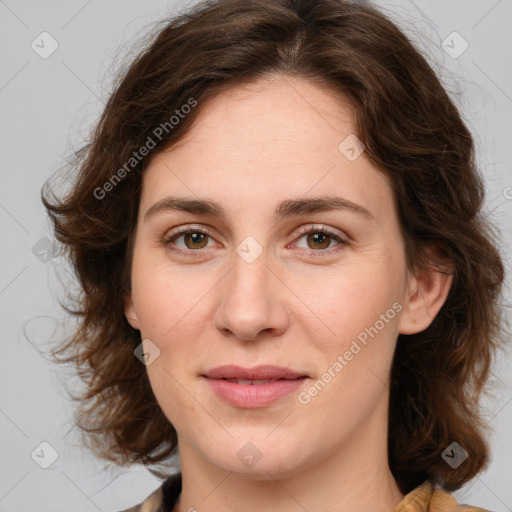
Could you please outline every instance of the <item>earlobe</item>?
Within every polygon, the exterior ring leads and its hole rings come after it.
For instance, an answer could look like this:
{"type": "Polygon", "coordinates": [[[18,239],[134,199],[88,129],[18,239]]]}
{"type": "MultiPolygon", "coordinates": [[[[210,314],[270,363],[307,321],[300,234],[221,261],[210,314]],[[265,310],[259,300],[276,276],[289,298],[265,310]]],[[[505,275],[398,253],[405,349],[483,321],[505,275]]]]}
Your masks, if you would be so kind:
{"type": "Polygon", "coordinates": [[[453,279],[453,270],[450,265],[447,265],[448,270],[441,271],[432,269],[426,269],[418,270],[415,275],[410,278],[407,297],[404,302],[403,312],[400,319],[399,326],[399,334],[414,334],[422,331],[428,328],[433,321],[445,302],[450,290],[453,279]]]}
{"type": "Polygon", "coordinates": [[[135,329],[140,329],[139,326],[138,319],[133,302],[132,297],[131,299],[131,294],[127,292],[123,297],[124,305],[124,310],[125,316],[129,324],[135,329]]]}

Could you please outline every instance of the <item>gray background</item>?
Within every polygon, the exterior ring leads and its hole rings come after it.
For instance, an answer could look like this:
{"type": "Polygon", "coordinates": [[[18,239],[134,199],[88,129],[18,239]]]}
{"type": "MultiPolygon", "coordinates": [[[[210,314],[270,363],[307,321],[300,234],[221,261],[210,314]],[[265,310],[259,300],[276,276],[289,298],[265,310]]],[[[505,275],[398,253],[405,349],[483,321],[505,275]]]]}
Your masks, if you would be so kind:
{"type": "MultiPolygon", "coordinates": [[[[0,398],[0,512],[35,511],[62,512],[72,510],[114,512],[138,503],[161,483],[142,467],[116,468],[96,459],[84,450],[72,422],[73,406],[63,388],[76,385],[74,374],[50,364],[41,354],[50,339],[62,336],[71,323],[58,305],[67,284],[62,259],[52,254],[52,237],[40,198],[41,185],[64,164],[64,158],[80,146],[107,99],[114,70],[153,22],[187,5],[185,1],[100,0],[58,1],[0,0],[0,145],[1,155],[0,224],[2,243],[0,277],[0,307],[2,334],[0,398]],[[40,54],[51,49],[52,40],[40,34],[46,30],[59,47],[45,59],[40,54]],[[53,462],[52,448],[58,456],[53,462]]],[[[509,271],[511,258],[512,168],[511,130],[512,112],[512,0],[380,0],[375,3],[389,13],[421,48],[457,103],[476,139],[478,158],[487,182],[486,210],[499,228],[509,271]]],[[[492,431],[492,459],[489,469],[455,494],[460,501],[497,511],[512,511],[512,357],[501,353],[492,395],[484,401],[485,414],[492,431]]],[[[510,281],[508,277],[506,303],[510,303],[510,281]]]]}

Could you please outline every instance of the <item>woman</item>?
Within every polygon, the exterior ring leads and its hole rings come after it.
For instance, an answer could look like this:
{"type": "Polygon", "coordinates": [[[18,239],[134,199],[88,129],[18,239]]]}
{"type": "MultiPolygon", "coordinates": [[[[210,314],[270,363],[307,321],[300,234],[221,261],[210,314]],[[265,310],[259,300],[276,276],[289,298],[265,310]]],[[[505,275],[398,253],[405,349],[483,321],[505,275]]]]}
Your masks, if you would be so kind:
{"type": "Polygon", "coordinates": [[[74,336],[56,352],[57,360],[76,363],[87,386],[77,419],[98,454],[120,464],[140,462],[165,479],[161,487],[131,511],[371,510],[375,511],[482,510],[458,505],[450,494],[483,470],[489,455],[477,401],[489,374],[493,354],[503,341],[499,304],[504,269],[492,228],[482,216],[483,184],[475,164],[473,138],[431,68],[399,29],[374,7],[343,0],[220,0],[204,3],[168,22],[120,78],[89,144],[77,154],[78,175],[70,194],[60,201],[47,190],[42,195],[60,241],[65,243],[84,292],[76,310],[82,321],[74,336]],[[171,477],[161,465],[179,450],[181,472],[171,477]]]}

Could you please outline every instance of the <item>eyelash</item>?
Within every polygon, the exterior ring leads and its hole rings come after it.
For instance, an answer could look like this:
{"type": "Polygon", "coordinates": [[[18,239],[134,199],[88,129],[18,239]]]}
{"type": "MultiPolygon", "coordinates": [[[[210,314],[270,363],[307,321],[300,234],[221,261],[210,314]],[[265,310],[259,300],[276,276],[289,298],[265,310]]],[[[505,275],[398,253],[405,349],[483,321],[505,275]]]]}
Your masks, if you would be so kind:
{"type": "MultiPolygon", "coordinates": [[[[348,241],[342,238],[335,232],[323,226],[317,227],[314,225],[308,225],[299,229],[299,239],[308,234],[315,234],[319,233],[327,235],[338,242],[333,251],[332,248],[327,249],[311,250],[299,248],[299,252],[305,252],[314,257],[319,257],[331,255],[349,245],[348,241]],[[341,247],[336,249],[339,245],[341,247]]],[[[171,248],[171,242],[175,239],[190,233],[200,233],[213,238],[210,232],[206,228],[189,226],[180,228],[166,236],[163,241],[164,245],[174,252],[182,255],[196,257],[200,257],[205,254],[203,249],[189,250],[183,249],[175,246],[171,248]]]]}

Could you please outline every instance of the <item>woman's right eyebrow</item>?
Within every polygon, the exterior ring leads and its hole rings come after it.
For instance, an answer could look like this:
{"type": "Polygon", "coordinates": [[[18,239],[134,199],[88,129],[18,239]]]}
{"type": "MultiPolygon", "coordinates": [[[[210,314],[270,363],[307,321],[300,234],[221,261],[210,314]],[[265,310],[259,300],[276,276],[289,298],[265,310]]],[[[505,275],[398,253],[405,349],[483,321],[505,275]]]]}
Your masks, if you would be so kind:
{"type": "MultiPolygon", "coordinates": [[[[360,215],[368,220],[374,220],[374,216],[364,207],[347,199],[334,196],[321,196],[319,197],[291,199],[282,201],[276,208],[273,215],[274,220],[278,221],[288,217],[331,211],[347,211],[360,215]]],[[[213,200],[169,196],[153,204],[146,212],[143,220],[147,220],[151,217],[171,211],[183,211],[197,215],[203,215],[212,216],[225,220],[227,216],[223,206],[213,200]]]]}
{"type": "Polygon", "coordinates": [[[208,215],[217,217],[221,219],[226,219],[226,214],[222,206],[218,203],[210,200],[179,197],[175,197],[169,196],[153,204],[146,212],[144,216],[144,220],[147,220],[151,217],[171,211],[183,211],[198,215],[208,215]]]}

